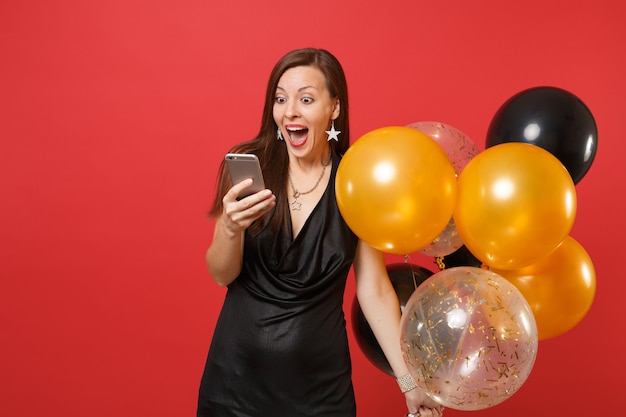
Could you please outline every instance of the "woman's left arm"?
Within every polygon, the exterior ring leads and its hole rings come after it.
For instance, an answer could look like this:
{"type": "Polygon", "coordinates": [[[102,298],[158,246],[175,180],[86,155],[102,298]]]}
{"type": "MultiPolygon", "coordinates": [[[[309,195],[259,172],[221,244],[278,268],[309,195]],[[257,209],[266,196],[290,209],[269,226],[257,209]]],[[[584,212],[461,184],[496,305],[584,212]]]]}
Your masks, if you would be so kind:
{"type": "MultiPolygon", "coordinates": [[[[356,280],[356,294],[361,309],[366,319],[386,357],[389,364],[397,378],[410,374],[402,355],[400,339],[400,324],[401,314],[399,302],[388,275],[383,253],[360,241],[358,245],[354,263],[354,269],[356,280]]],[[[416,387],[406,392],[405,397],[409,413],[419,413],[423,416],[438,416],[441,407],[431,399],[420,389],[416,387]]]]}

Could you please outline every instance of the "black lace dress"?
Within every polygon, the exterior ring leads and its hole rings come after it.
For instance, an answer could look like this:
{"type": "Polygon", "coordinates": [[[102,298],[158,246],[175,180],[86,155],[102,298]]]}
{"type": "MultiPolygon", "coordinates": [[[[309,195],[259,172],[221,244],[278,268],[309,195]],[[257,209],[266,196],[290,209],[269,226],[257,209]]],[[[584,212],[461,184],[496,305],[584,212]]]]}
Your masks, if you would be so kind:
{"type": "Polygon", "coordinates": [[[303,417],[307,416],[351,417],[356,415],[345,319],[342,307],[346,280],[355,254],[357,239],[342,218],[336,203],[334,184],[339,159],[334,155],[330,181],[325,192],[296,238],[292,239],[291,229],[279,234],[266,230],[254,237],[246,234],[244,264],[240,276],[230,285],[216,326],[200,388],[197,416],[206,417],[303,417]]]}

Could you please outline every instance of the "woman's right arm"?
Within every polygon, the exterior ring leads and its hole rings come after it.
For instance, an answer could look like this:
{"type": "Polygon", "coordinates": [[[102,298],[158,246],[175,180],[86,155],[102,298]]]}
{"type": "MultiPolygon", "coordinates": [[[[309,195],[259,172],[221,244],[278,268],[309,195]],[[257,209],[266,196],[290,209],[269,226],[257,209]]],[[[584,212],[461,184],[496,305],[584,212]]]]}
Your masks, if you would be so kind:
{"type": "Polygon", "coordinates": [[[243,252],[244,232],[253,222],[275,206],[275,197],[271,191],[266,189],[237,201],[237,195],[252,184],[252,180],[244,180],[231,188],[223,198],[223,212],[216,220],[213,239],[206,253],[206,260],[209,272],[218,285],[225,286],[231,283],[240,273],[243,259],[243,252]]]}

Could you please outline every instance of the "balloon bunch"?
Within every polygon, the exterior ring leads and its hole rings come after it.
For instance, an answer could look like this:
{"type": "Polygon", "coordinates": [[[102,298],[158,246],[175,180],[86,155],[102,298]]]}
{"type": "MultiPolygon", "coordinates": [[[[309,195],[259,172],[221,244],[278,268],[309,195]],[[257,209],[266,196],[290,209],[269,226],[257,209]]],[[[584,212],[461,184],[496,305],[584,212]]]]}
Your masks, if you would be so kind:
{"type": "MultiPolygon", "coordinates": [[[[435,257],[440,270],[415,287],[402,312],[402,349],[413,377],[433,399],[454,409],[475,410],[495,405],[514,393],[524,382],[535,360],[537,341],[560,335],[574,327],[587,313],[595,295],[595,271],[590,258],[582,246],[569,235],[576,217],[577,201],[575,185],[586,175],[596,155],[597,129],[589,109],[573,94],[555,87],[535,87],[514,95],[499,108],[490,124],[483,152],[460,130],[440,122],[419,122],[406,126],[377,129],[361,137],[345,154],[338,168],[335,187],[339,208],[347,224],[360,239],[383,252],[406,255],[416,252],[435,257]]],[[[379,369],[392,374],[355,300],[352,309],[359,346],[379,369]]],[[[391,279],[395,267],[388,270],[391,279]]],[[[409,264],[412,271],[420,268],[409,264]]]]}

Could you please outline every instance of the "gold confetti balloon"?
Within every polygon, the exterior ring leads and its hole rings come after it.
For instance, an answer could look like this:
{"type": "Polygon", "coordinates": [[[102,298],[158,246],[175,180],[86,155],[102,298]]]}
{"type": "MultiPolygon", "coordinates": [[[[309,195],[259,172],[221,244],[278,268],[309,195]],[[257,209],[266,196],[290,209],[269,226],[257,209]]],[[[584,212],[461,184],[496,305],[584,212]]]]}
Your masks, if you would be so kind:
{"type": "Polygon", "coordinates": [[[459,410],[478,410],[495,406],[512,396],[523,384],[529,376],[536,358],[538,343],[537,326],[530,306],[516,287],[498,274],[481,268],[463,266],[447,269],[436,273],[418,287],[407,302],[401,321],[401,344],[405,361],[416,382],[434,400],[446,407],[459,410]]]}
{"type": "MultiPolygon", "coordinates": [[[[455,175],[458,177],[467,163],[480,153],[478,146],[466,135],[455,127],[445,123],[434,121],[421,121],[407,125],[407,127],[417,130],[427,135],[437,142],[446,153],[455,172],[455,175]]],[[[427,246],[419,251],[425,255],[436,257],[448,255],[459,249],[463,243],[454,223],[454,219],[451,218],[448,224],[442,232],[427,246]]]]}

